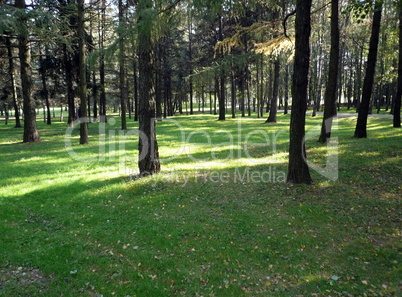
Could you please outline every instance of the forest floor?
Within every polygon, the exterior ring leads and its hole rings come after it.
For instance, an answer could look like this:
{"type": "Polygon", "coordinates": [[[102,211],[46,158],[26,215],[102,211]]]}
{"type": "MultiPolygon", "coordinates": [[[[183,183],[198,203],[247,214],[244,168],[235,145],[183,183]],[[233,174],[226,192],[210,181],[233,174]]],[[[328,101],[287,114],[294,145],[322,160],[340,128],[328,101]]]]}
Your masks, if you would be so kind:
{"type": "Polygon", "coordinates": [[[152,177],[137,179],[137,147],[138,135],[136,123],[129,121],[129,131],[119,130],[120,120],[112,116],[106,125],[89,123],[90,143],[84,146],[79,145],[78,127],[68,130],[66,123],[54,120],[51,126],[38,121],[41,143],[21,144],[23,129],[13,129],[13,122],[0,126],[0,235],[0,296],[275,296],[401,296],[401,264],[402,130],[392,128],[392,119],[369,117],[367,139],[352,139],[356,118],[340,118],[334,127],[332,144],[328,145],[317,144],[321,116],[307,118],[307,153],[314,182],[311,186],[286,184],[289,115],[278,114],[277,124],[263,124],[264,119],[240,118],[217,121],[215,116],[199,114],[193,116],[177,116],[157,123],[157,130],[162,172],[152,177]]]}

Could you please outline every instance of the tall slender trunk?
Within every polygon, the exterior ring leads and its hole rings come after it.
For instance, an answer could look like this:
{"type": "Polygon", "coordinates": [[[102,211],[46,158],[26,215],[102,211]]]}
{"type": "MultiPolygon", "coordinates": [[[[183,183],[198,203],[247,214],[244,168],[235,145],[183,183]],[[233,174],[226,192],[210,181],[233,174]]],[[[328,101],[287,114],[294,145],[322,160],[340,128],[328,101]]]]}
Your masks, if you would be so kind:
{"type": "MultiPolygon", "coordinates": [[[[22,27],[23,32],[18,36],[18,41],[19,55],[21,75],[21,81],[23,101],[24,121],[24,127],[23,142],[36,142],[40,141],[40,137],[37,129],[36,122],[36,116],[35,103],[34,99],[32,95],[32,77],[31,54],[29,46],[29,41],[28,37],[29,35],[27,27],[27,20],[24,16],[19,19],[19,22],[22,27]]],[[[26,5],[25,0],[15,0],[15,7],[22,10],[26,10],[26,5]]]]}
{"type": "Polygon", "coordinates": [[[284,97],[285,95],[284,102],[284,114],[288,114],[289,95],[289,67],[290,66],[286,65],[285,70],[285,84],[284,97]]]}
{"type": "Polygon", "coordinates": [[[273,92],[270,107],[268,120],[267,118],[266,123],[276,123],[277,119],[277,108],[278,96],[279,84],[280,66],[280,62],[279,57],[277,57],[274,63],[274,73],[273,92]]]}
{"type": "Polygon", "coordinates": [[[139,103],[138,96],[138,84],[137,67],[137,63],[135,59],[133,61],[133,75],[134,93],[134,121],[138,121],[138,101],[139,103]]]}
{"type": "Polygon", "coordinates": [[[360,50],[359,55],[357,58],[357,65],[355,85],[355,93],[356,97],[355,102],[356,108],[356,112],[359,112],[361,100],[361,95],[362,91],[361,89],[362,73],[363,61],[363,57],[364,47],[362,46],[358,49],[360,50]]]}
{"type": "Polygon", "coordinates": [[[155,55],[154,59],[155,67],[155,89],[156,111],[156,118],[157,118],[159,122],[162,118],[162,84],[163,86],[162,79],[162,67],[161,63],[162,55],[162,39],[160,38],[157,42],[155,46],[155,55]]]}
{"type": "Polygon", "coordinates": [[[152,66],[152,49],[151,26],[152,20],[149,20],[149,9],[152,9],[152,0],[142,0],[138,2],[137,12],[138,10],[138,20],[139,28],[138,37],[139,77],[139,129],[140,133],[139,142],[139,159],[138,163],[140,172],[140,176],[152,175],[160,172],[160,165],[158,147],[156,136],[155,125],[156,107],[153,80],[154,70],[152,66]]]}
{"type": "Polygon", "coordinates": [[[92,88],[93,106],[93,117],[95,121],[97,120],[98,116],[98,88],[96,80],[96,76],[95,71],[92,71],[92,88]]]}
{"type": "Polygon", "coordinates": [[[400,113],[401,108],[402,86],[402,1],[400,0],[399,3],[399,54],[398,75],[398,80],[397,91],[396,96],[394,100],[393,119],[393,127],[397,128],[401,127],[401,117],[400,113]]]}
{"type": "Polygon", "coordinates": [[[310,48],[309,43],[311,28],[310,19],[311,21],[311,4],[312,0],[296,0],[296,18],[295,25],[296,31],[295,50],[294,67],[292,87],[292,104],[290,130],[289,159],[287,182],[310,184],[312,181],[307,163],[304,139],[305,133],[305,118],[307,106],[308,77],[310,54],[310,48]]]}
{"type": "Polygon", "coordinates": [[[328,141],[331,136],[332,124],[332,119],[336,116],[337,112],[336,107],[336,98],[338,77],[339,63],[339,55],[340,51],[339,46],[339,40],[340,36],[339,27],[339,5],[338,0],[331,0],[331,44],[329,65],[328,72],[328,77],[327,84],[325,92],[324,101],[324,115],[322,123],[321,133],[318,141],[324,143],[328,141]]]}
{"type": "MultiPolygon", "coordinates": [[[[100,90],[99,109],[100,123],[107,123],[106,110],[106,100],[105,77],[105,56],[102,50],[99,58],[100,62],[99,76],[100,74],[100,90]]],[[[105,31],[106,13],[106,1],[102,0],[101,5],[101,15],[99,29],[100,50],[104,48],[105,31]]]]}
{"type": "Polygon", "coordinates": [[[124,9],[123,0],[118,0],[118,6],[119,12],[118,10],[119,28],[119,75],[120,95],[121,117],[121,130],[127,130],[126,114],[127,90],[125,68],[125,56],[124,58],[125,53],[124,46],[123,25],[125,21],[124,18],[124,9]]]}
{"type": "Polygon", "coordinates": [[[67,94],[68,116],[68,125],[72,125],[76,117],[75,114],[74,92],[73,87],[73,77],[72,72],[73,64],[71,58],[71,54],[69,53],[66,45],[64,45],[63,48],[64,61],[65,73],[66,77],[65,78],[67,90],[67,94]]]}
{"type": "MultiPolygon", "coordinates": [[[[225,119],[225,112],[226,114],[225,107],[225,102],[226,104],[225,95],[225,70],[223,69],[223,65],[221,65],[221,68],[219,72],[219,93],[218,97],[219,103],[219,116],[218,120],[224,121],[225,119]]],[[[219,41],[223,41],[223,31],[222,16],[220,15],[218,16],[219,20],[219,28],[218,39],[219,41]]],[[[223,51],[220,52],[220,56],[222,59],[223,55],[223,51]]]]}
{"type": "Polygon", "coordinates": [[[363,86],[362,95],[355,132],[354,135],[355,138],[367,138],[367,120],[369,112],[370,104],[373,88],[378,49],[380,26],[381,22],[382,6],[382,1],[376,3],[376,9],[374,13],[372,25],[372,30],[370,40],[370,44],[367,63],[366,71],[363,86]]]}
{"type": "Polygon", "coordinates": [[[188,47],[190,74],[189,80],[190,104],[190,115],[193,115],[193,80],[192,75],[191,77],[193,71],[192,66],[192,22],[191,13],[189,9],[188,22],[188,39],[189,37],[188,43],[188,47]]]}
{"type": "Polygon", "coordinates": [[[5,41],[6,41],[7,52],[8,56],[9,64],[9,72],[11,83],[12,91],[12,95],[14,110],[16,122],[14,128],[21,128],[22,126],[20,121],[19,108],[17,100],[17,95],[15,77],[15,72],[13,59],[13,55],[11,43],[10,38],[12,37],[6,37],[5,41]]]}
{"type": "MultiPolygon", "coordinates": [[[[231,75],[231,108],[232,118],[235,118],[236,116],[236,89],[235,80],[235,76],[233,68],[233,64],[232,66],[231,75]]],[[[204,102],[204,99],[203,100],[204,102]]]]}
{"type": "MultiPolygon", "coordinates": [[[[49,94],[47,86],[47,82],[46,71],[45,64],[44,66],[42,55],[43,55],[40,51],[40,59],[39,57],[40,68],[42,83],[42,90],[45,101],[46,109],[46,120],[45,122],[49,125],[51,125],[51,115],[49,98],[49,94]]],[[[45,118],[45,113],[44,116],[45,118]]]]}
{"type": "Polygon", "coordinates": [[[85,44],[84,19],[84,0],[77,0],[78,18],[78,39],[79,47],[78,45],[79,63],[79,82],[80,104],[80,116],[80,144],[88,144],[88,127],[87,96],[87,76],[86,67],[85,44]]]}

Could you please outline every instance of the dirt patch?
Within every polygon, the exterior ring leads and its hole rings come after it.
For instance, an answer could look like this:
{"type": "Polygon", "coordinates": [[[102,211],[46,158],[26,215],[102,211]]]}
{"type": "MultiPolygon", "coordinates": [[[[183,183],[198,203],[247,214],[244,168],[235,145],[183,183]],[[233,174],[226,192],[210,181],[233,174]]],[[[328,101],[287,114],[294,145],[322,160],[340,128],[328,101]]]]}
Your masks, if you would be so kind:
{"type": "Polygon", "coordinates": [[[10,292],[8,291],[17,292],[15,291],[25,292],[35,290],[38,292],[42,292],[46,289],[46,285],[50,282],[50,277],[44,275],[40,270],[35,268],[17,267],[0,267],[0,292],[10,292]]]}

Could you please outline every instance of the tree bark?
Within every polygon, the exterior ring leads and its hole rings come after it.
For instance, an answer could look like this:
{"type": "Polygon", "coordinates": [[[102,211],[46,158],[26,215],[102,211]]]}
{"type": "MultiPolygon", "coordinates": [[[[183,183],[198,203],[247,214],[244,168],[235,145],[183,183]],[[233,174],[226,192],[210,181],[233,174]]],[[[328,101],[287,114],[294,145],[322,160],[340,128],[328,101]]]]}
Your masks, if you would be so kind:
{"type": "Polygon", "coordinates": [[[138,24],[139,28],[138,37],[139,44],[138,48],[139,64],[139,129],[140,133],[139,142],[139,159],[138,163],[140,172],[140,176],[152,175],[160,172],[160,165],[158,147],[155,128],[156,105],[153,84],[153,79],[154,71],[152,61],[151,21],[147,15],[148,10],[152,8],[153,1],[149,0],[140,0],[137,7],[138,13],[138,24]]]}
{"type": "Polygon", "coordinates": [[[284,114],[288,114],[289,102],[289,67],[287,64],[285,67],[285,80],[284,101],[284,114]]]}
{"type": "Polygon", "coordinates": [[[84,20],[84,0],[77,0],[78,18],[78,41],[79,45],[78,49],[79,59],[79,81],[80,103],[80,144],[88,144],[88,123],[87,100],[87,79],[86,66],[85,43],[84,20]]]}
{"type": "Polygon", "coordinates": [[[382,8],[382,1],[376,3],[376,9],[374,13],[372,25],[372,30],[369,45],[369,50],[366,71],[364,80],[363,85],[362,96],[359,109],[358,118],[354,135],[355,138],[367,138],[367,119],[368,117],[374,81],[376,63],[377,57],[379,38],[381,20],[382,8]]]}
{"type": "Polygon", "coordinates": [[[15,77],[15,72],[13,59],[13,55],[11,43],[10,38],[12,37],[6,37],[5,41],[6,41],[7,50],[9,62],[9,73],[11,82],[12,92],[13,103],[16,122],[14,128],[21,128],[22,126],[20,121],[19,108],[17,100],[17,95],[15,77]]]}
{"type": "Polygon", "coordinates": [[[137,63],[134,57],[133,64],[133,75],[134,93],[134,121],[138,121],[138,104],[139,100],[138,95],[138,84],[137,67],[137,63]]]}
{"type": "Polygon", "coordinates": [[[304,139],[305,133],[305,118],[307,106],[308,76],[310,53],[309,41],[311,29],[310,18],[311,20],[311,4],[312,0],[297,0],[296,5],[296,18],[295,23],[296,33],[295,48],[294,69],[292,87],[292,106],[291,113],[290,134],[289,157],[287,181],[293,183],[303,183],[310,184],[312,181],[306,159],[306,155],[304,139]]]}
{"type": "MultiPolygon", "coordinates": [[[[236,116],[236,91],[235,78],[235,74],[233,69],[233,65],[232,63],[231,76],[231,110],[232,118],[235,118],[236,116]]],[[[204,99],[203,100],[203,106],[204,104],[204,99]]],[[[204,98],[204,96],[203,94],[202,98],[204,98]]]]}
{"type": "Polygon", "coordinates": [[[189,80],[190,104],[190,115],[193,115],[193,80],[192,73],[193,75],[192,62],[192,22],[191,13],[189,10],[188,17],[188,49],[189,59],[190,75],[189,80]]]}
{"type": "Polygon", "coordinates": [[[127,129],[126,114],[127,90],[126,86],[125,63],[125,57],[123,33],[124,15],[124,10],[123,1],[119,0],[118,3],[119,13],[118,11],[119,25],[119,74],[120,94],[121,116],[121,127],[122,131],[127,129]]]}
{"type": "MultiPolygon", "coordinates": [[[[219,107],[219,116],[218,120],[223,121],[225,120],[225,112],[226,114],[225,105],[225,71],[223,67],[225,66],[221,65],[221,68],[219,72],[219,86],[220,86],[218,95],[219,107]]],[[[219,22],[219,28],[218,39],[219,41],[223,41],[223,31],[222,16],[218,14],[219,22]]],[[[220,55],[221,59],[223,57],[223,53],[221,50],[220,55]]]]}
{"type": "Polygon", "coordinates": [[[394,100],[393,119],[393,127],[397,128],[401,127],[401,114],[400,116],[401,108],[402,86],[402,1],[400,0],[399,3],[399,54],[398,75],[398,83],[396,96],[394,100]]]}
{"type": "Polygon", "coordinates": [[[266,123],[276,123],[277,121],[277,110],[278,94],[279,88],[280,68],[280,62],[279,57],[277,57],[274,63],[274,77],[273,88],[273,92],[270,105],[269,115],[266,121],[266,123]]]}
{"type": "MultiPolygon", "coordinates": [[[[19,33],[18,40],[19,55],[21,74],[21,83],[23,100],[24,122],[24,127],[23,142],[40,142],[40,137],[37,129],[36,122],[36,116],[35,103],[34,99],[32,95],[32,77],[31,54],[29,46],[28,32],[27,25],[27,20],[24,16],[19,19],[19,22],[22,27],[23,32],[19,33]]],[[[15,0],[15,7],[25,11],[26,5],[25,0],[15,0]]]]}
{"type": "Polygon", "coordinates": [[[339,64],[339,41],[340,37],[339,26],[339,5],[338,0],[331,0],[331,44],[329,65],[328,72],[328,77],[327,84],[325,92],[324,101],[324,113],[319,141],[319,142],[324,143],[328,142],[331,136],[332,124],[332,118],[336,116],[337,112],[336,107],[336,100],[339,64]]]}
{"type": "MultiPolygon", "coordinates": [[[[39,62],[40,64],[40,68],[42,83],[42,90],[45,101],[46,109],[46,114],[47,114],[45,122],[49,125],[51,125],[51,115],[49,97],[49,93],[48,91],[47,84],[46,69],[44,63],[43,64],[42,54],[40,54],[39,62]]],[[[45,113],[44,116],[45,118],[45,113]]]]}
{"type": "MultiPolygon", "coordinates": [[[[99,71],[100,81],[100,88],[99,111],[100,121],[101,123],[105,123],[107,122],[106,111],[106,100],[105,77],[105,56],[102,49],[99,59],[100,59],[100,67],[99,71]]],[[[101,22],[99,30],[100,48],[101,49],[105,48],[104,47],[105,32],[106,12],[106,1],[102,0],[101,5],[101,18],[100,22],[101,22]]]]}

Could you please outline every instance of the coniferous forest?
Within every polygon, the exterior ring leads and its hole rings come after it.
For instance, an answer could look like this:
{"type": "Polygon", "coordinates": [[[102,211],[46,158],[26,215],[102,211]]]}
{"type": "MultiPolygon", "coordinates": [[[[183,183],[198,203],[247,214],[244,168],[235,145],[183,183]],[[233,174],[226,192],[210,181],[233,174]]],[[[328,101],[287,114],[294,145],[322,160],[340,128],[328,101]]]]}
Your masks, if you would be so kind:
{"type": "Polygon", "coordinates": [[[398,296],[401,286],[402,142],[401,119],[402,75],[402,0],[306,0],[286,1],[238,0],[0,0],[0,231],[0,296],[398,296]]]}

